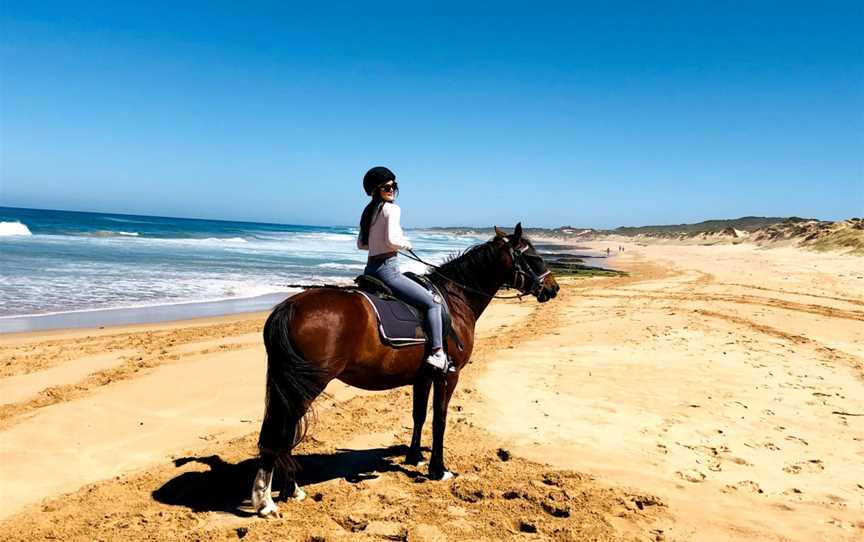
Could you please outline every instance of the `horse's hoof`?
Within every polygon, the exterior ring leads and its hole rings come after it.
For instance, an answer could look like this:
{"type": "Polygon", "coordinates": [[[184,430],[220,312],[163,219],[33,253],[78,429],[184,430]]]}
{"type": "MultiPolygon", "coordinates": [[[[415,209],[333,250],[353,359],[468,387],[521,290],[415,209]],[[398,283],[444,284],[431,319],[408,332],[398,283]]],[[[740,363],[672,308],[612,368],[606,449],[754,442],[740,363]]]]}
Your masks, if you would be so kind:
{"type": "Polygon", "coordinates": [[[439,474],[437,473],[430,473],[430,478],[437,481],[446,481],[454,478],[454,474],[451,472],[446,470],[439,474]]]}
{"type": "Polygon", "coordinates": [[[272,502],[267,503],[257,512],[259,517],[267,519],[277,519],[281,517],[278,507],[272,502]]]}
{"type": "Polygon", "coordinates": [[[301,501],[305,499],[307,495],[305,491],[301,488],[295,484],[295,489],[293,494],[288,497],[296,501],[301,501]]]}
{"type": "Polygon", "coordinates": [[[405,464],[413,466],[424,466],[426,463],[425,459],[424,461],[421,455],[416,457],[407,457],[405,461],[405,464]]]}

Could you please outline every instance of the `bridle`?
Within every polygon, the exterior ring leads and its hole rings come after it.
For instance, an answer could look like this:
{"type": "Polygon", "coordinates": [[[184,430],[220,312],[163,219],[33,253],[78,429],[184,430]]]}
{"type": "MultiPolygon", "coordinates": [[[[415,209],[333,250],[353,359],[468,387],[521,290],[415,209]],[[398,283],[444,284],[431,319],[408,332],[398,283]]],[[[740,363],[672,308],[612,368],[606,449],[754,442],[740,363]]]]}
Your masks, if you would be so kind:
{"type": "Polygon", "coordinates": [[[538,275],[526,260],[528,258],[536,258],[542,260],[537,254],[526,254],[526,252],[531,246],[525,243],[521,248],[515,248],[508,241],[507,243],[513,263],[513,268],[514,272],[513,277],[509,282],[504,284],[504,288],[512,288],[517,290],[524,295],[528,294],[538,296],[542,290],[544,278],[552,272],[548,269],[542,273],[538,275]]]}

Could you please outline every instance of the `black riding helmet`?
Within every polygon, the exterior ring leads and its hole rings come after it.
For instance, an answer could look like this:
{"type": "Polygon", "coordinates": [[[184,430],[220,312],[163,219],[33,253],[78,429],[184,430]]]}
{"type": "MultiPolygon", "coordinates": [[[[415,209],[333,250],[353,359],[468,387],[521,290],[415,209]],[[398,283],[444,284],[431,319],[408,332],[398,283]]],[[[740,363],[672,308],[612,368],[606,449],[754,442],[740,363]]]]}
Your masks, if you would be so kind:
{"type": "Polygon", "coordinates": [[[392,180],[395,180],[395,175],[389,168],[382,166],[372,167],[364,176],[363,185],[366,194],[371,196],[375,189],[379,186],[392,180]]]}

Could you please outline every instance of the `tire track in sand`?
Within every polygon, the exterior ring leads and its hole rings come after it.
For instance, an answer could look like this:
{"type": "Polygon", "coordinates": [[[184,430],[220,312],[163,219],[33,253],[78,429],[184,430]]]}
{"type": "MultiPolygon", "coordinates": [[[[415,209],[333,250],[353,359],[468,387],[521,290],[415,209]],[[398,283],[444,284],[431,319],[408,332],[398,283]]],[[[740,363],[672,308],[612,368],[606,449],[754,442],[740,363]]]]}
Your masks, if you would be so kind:
{"type": "Polygon", "coordinates": [[[806,297],[836,301],[847,303],[855,305],[864,306],[864,299],[843,297],[820,294],[814,294],[805,292],[772,288],[760,286],[737,283],[715,283],[716,286],[727,286],[744,288],[763,291],[806,297]]]}
{"type": "Polygon", "coordinates": [[[847,364],[855,370],[856,376],[864,382],[864,363],[861,359],[841,351],[826,346],[814,340],[804,336],[786,332],[777,328],[769,326],[741,317],[703,309],[693,309],[691,312],[709,317],[721,319],[757,332],[785,340],[795,344],[808,346],[832,362],[839,361],[847,364]]]}
{"type": "Polygon", "coordinates": [[[821,316],[859,321],[864,321],[864,311],[845,310],[816,304],[807,304],[778,299],[744,294],[740,295],[707,294],[695,292],[681,293],[664,292],[658,295],[645,292],[621,294],[594,293],[588,294],[592,297],[603,298],[625,298],[638,297],[661,300],[676,301],[691,301],[722,302],[749,305],[755,305],[813,314],[821,316]]]}
{"type": "Polygon", "coordinates": [[[27,374],[59,365],[86,356],[116,352],[133,349],[146,353],[214,338],[256,332],[263,328],[263,317],[242,317],[236,321],[225,322],[205,325],[192,325],[183,328],[183,334],[178,334],[175,329],[159,330],[129,331],[118,333],[104,333],[99,331],[81,336],[85,331],[71,333],[70,337],[44,340],[39,338],[33,340],[19,338],[16,334],[0,335],[0,378],[27,374]]]}
{"type": "MultiPolygon", "coordinates": [[[[656,294],[642,290],[632,290],[621,284],[612,284],[604,291],[624,291],[628,294],[611,294],[587,291],[581,293],[583,297],[618,299],[630,303],[640,300],[678,302],[698,301],[713,302],[725,302],[737,304],[763,306],[836,318],[864,321],[864,311],[844,310],[817,304],[807,304],[746,294],[738,295],[709,294],[699,293],[695,288],[712,285],[721,285],[725,283],[715,283],[713,275],[700,271],[695,279],[679,285],[688,288],[687,293],[674,293],[666,289],[658,290],[656,294]]],[[[741,317],[704,309],[692,309],[693,313],[724,320],[770,336],[783,339],[793,343],[808,346],[832,362],[842,362],[852,368],[859,379],[864,380],[864,361],[853,355],[837,350],[805,336],[789,333],[776,328],[741,317]]],[[[650,280],[650,271],[659,272],[665,276],[682,274],[681,272],[673,273],[668,269],[657,269],[643,268],[628,281],[641,283],[650,280]]],[[[857,302],[847,298],[815,295],[811,297],[821,297],[857,304],[857,302]]],[[[679,306],[670,305],[669,307],[659,307],[677,310],[686,310],[679,306]]],[[[768,291],[773,291],[768,288],[756,288],[768,291]]],[[[776,290],[783,293],[794,293],[776,290]]]]}
{"type": "MultiPolygon", "coordinates": [[[[182,362],[188,358],[215,352],[225,352],[255,347],[254,345],[232,344],[221,344],[217,347],[192,351],[174,352],[170,350],[195,343],[224,337],[242,335],[259,329],[262,323],[255,319],[236,323],[207,326],[194,326],[175,331],[153,332],[139,332],[111,335],[109,344],[99,338],[91,343],[86,341],[82,349],[78,350],[79,355],[72,355],[79,339],[72,338],[61,341],[51,341],[52,353],[59,349],[65,353],[59,362],[49,363],[27,363],[27,369],[53,367],[85,357],[100,345],[111,344],[108,353],[123,351],[116,345],[125,345],[128,352],[130,345],[136,349],[134,353],[118,357],[123,361],[114,366],[92,373],[77,382],[51,386],[42,390],[29,398],[0,406],[0,432],[15,425],[38,409],[87,396],[106,386],[138,377],[161,365],[182,362]]],[[[23,371],[17,374],[33,374],[36,369],[23,371]]],[[[28,348],[32,345],[22,345],[21,348],[28,348]]]]}

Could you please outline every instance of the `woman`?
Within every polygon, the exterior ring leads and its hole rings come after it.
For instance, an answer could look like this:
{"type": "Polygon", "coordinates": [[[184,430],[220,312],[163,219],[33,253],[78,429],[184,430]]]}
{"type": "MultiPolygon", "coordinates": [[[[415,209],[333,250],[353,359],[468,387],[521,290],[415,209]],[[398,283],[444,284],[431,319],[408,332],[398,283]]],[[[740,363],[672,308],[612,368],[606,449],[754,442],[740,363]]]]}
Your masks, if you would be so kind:
{"type": "Polygon", "coordinates": [[[399,249],[411,249],[411,244],[404,236],[400,223],[401,209],[394,203],[398,190],[394,172],[385,167],[380,166],[370,169],[364,176],[363,183],[366,193],[372,198],[361,215],[360,230],[357,243],[358,248],[370,251],[364,273],[380,280],[390,287],[395,295],[420,310],[425,311],[428,332],[431,345],[431,354],[426,358],[426,362],[441,371],[453,371],[443,350],[442,329],[442,312],[440,304],[436,302],[430,292],[401,273],[398,266],[397,255],[399,249]]]}

